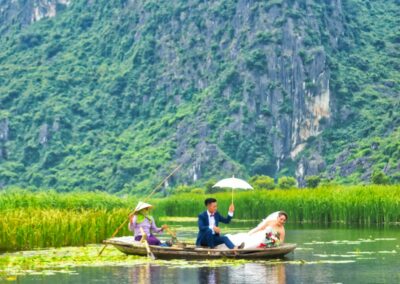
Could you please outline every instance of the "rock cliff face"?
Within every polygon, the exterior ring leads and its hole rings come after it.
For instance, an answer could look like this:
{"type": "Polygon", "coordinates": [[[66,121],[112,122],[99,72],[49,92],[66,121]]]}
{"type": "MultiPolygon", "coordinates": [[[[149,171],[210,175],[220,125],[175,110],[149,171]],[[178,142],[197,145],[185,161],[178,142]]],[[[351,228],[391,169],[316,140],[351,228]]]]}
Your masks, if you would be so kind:
{"type": "Polygon", "coordinates": [[[8,140],[9,134],[9,123],[8,119],[2,119],[4,120],[0,121],[0,161],[1,161],[7,157],[6,149],[5,144],[8,140]]]}
{"type": "Polygon", "coordinates": [[[5,31],[8,26],[12,24],[16,24],[20,26],[25,26],[40,20],[44,18],[48,18],[56,16],[58,12],[64,10],[70,4],[70,0],[34,0],[22,1],[0,0],[0,25],[1,27],[0,32],[5,31]]]}
{"type": "MultiPolygon", "coordinates": [[[[325,44],[332,50],[337,48],[337,43],[343,32],[343,18],[341,1],[325,1],[324,11],[316,13],[313,1],[282,1],[276,5],[267,6],[257,1],[239,1],[231,7],[235,12],[225,20],[225,28],[214,14],[204,12],[202,20],[205,24],[201,29],[195,29],[181,16],[182,21],[175,23],[178,32],[205,34],[203,49],[210,49],[207,43],[212,42],[213,31],[223,28],[230,29],[231,37],[225,34],[213,52],[219,53],[228,61],[234,61],[234,69],[237,75],[232,82],[228,82],[217,95],[223,97],[228,105],[235,97],[235,88],[240,85],[239,112],[230,115],[232,122],[220,129],[221,134],[214,143],[205,143],[213,136],[212,132],[205,130],[197,147],[202,150],[194,152],[195,165],[191,171],[194,180],[206,172],[210,157],[202,154],[209,147],[221,148],[224,133],[229,130],[239,134],[234,139],[241,139],[237,144],[240,145],[256,136],[259,131],[266,135],[259,143],[271,145],[271,151],[257,152],[259,158],[265,156],[267,161],[263,164],[264,173],[274,176],[282,169],[289,160],[295,160],[297,156],[306,146],[309,138],[320,134],[330,122],[332,113],[329,69],[325,44]],[[253,118],[249,121],[244,117],[250,113],[253,118]]],[[[243,173],[243,168],[238,167],[216,150],[212,159],[220,159],[231,166],[223,168],[243,173]]],[[[197,89],[203,89],[210,86],[210,82],[201,76],[192,74],[197,89]]],[[[216,106],[217,97],[213,98],[208,97],[203,106],[204,112],[212,112],[216,106]]],[[[207,60],[200,68],[203,73],[214,73],[212,60],[207,60]]],[[[171,51],[161,45],[160,58],[167,60],[164,55],[170,56],[171,51]]],[[[297,171],[300,179],[307,174],[309,166],[302,171],[297,171]]],[[[180,136],[178,131],[178,139],[182,145],[187,143],[184,135],[180,136]]],[[[187,73],[177,74],[180,70],[179,66],[174,72],[176,77],[187,76],[187,73]]],[[[201,5],[193,9],[207,9],[201,5]]],[[[210,126],[203,125],[207,130],[210,126]]]]}

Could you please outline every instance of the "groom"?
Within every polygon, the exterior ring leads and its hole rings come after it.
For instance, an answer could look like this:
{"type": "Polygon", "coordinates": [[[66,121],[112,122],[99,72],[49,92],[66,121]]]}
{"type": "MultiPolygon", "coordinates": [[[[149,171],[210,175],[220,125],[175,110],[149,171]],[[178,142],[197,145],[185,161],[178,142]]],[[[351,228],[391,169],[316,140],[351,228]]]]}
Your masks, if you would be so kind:
{"type": "MultiPolygon", "coordinates": [[[[205,203],[207,210],[202,213],[198,215],[198,223],[199,231],[196,242],[196,246],[206,246],[212,248],[220,244],[224,244],[230,249],[234,249],[235,247],[228,237],[224,236],[219,236],[221,231],[217,224],[220,222],[227,224],[231,221],[234,211],[234,205],[232,204],[230,205],[228,215],[226,218],[220,215],[217,211],[217,200],[213,198],[206,198],[205,203]]],[[[241,247],[236,247],[237,248],[241,247]]]]}

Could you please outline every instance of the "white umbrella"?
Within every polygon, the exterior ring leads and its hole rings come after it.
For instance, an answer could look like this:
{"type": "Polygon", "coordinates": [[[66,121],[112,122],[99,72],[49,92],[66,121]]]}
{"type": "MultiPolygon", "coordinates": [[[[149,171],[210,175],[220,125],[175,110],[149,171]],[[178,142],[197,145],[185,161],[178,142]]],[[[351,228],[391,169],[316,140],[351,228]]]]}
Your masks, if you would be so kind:
{"type": "Polygon", "coordinates": [[[232,204],[233,202],[233,189],[245,189],[245,190],[249,189],[253,189],[253,187],[245,181],[241,179],[235,178],[234,176],[231,178],[227,178],[219,181],[212,187],[227,188],[231,188],[232,190],[232,204]]]}

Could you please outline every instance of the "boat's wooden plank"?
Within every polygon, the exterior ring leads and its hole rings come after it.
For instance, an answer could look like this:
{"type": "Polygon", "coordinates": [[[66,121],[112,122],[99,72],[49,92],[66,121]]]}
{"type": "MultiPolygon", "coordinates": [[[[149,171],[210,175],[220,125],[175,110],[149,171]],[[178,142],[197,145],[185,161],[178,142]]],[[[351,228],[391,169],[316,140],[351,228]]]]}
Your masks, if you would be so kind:
{"type": "MultiPolygon", "coordinates": [[[[166,258],[170,259],[172,258],[195,259],[205,259],[216,258],[216,259],[225,257],[230,258],[241,258],[252,259],[269,258],[282,256],[287,253],[264,253],[242,254],[237,255],[232,253],[225,252],[227,253],[218,252],[214,253],[201,253],[203,254],[195,253],[191,253],[179,254],[163,251],[165,252],[155,253],[154,254],[156,257],[161,259],[166,258]]],[[[134,251],[125,250],[121,250],[123,253],[135,255],[140,255],[145,256],[147,252],[143,251],[132,250],[134,251]]]]}
{"type": "MultiPolygon", "coordinates": [[[[265,258],[269,258],[282,256],[291,252],[296,248],[296,244],[284,244],[280,246],[271,248],[253,249],[241,249],[235,250],[225,249],[221,249],[199,248],[194,246],[182,247],[171,247],[151,246],[151,250],[157,258],[163,258],[168,259],[177,258],[196,259],[219,258],[225,257],[230,258],[244,258],[248,259],[265,258]]],[[[119,242],[111,239],[103,242],[113,245],[122,252],[126,254],[137,255],[145,255],[147,254],[145,246],[139,242],[130,243],[124,242],[119,242]]]]}
{"type": "Polygon", "coordinates": [[[166,247],[154,246],[150,246],[152,250],[153,248],[157,250],[174,251],[184,251],[185,249],[186,248],[178,247],[173,247],[175,246],[170,247],[166,247]]]}

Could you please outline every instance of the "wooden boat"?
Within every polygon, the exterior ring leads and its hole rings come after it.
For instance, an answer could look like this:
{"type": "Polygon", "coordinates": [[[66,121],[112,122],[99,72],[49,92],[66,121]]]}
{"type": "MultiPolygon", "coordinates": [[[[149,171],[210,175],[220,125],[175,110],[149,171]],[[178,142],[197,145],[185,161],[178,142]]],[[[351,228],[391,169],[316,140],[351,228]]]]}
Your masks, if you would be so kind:
{"type": "MultiPolygon", "coordinates": [[[[174,259],[178,258],[183,259],[212,259],[225,258],[248,259],[260,259],[279,258],[295,250],[296,244],[286,243],[276,247],[253,249],[239,249],[235,251],[228,249],[214,249],[199,247],[187,244],[175,245],[171,247],[149,246],[155,257],[161,259],[174,259]]],[[[128,255],[135,255],[146,256],[147,252],[145,244],[138,241],[135,241],[133,237],[120,237],[116,238],[113,238],[103,241],[103,243],[112,245],[122,252],[128,255]]]]}

